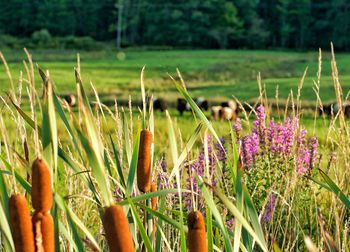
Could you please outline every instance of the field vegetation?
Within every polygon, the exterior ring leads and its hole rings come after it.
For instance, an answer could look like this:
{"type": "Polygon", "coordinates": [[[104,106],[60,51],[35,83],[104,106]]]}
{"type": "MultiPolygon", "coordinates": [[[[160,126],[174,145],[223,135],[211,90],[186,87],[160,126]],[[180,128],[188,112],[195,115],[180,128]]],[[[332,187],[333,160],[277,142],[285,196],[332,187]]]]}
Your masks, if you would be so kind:
{"type": "Polygon", "coordinates": [[[29,53],[23,65],[17,58],[19,54],[7,52],[9,70],[1,74],[2,102],[0,121],[1,141],[0,160],[0,246],[3,251],[21,251],[25,243],[37,250],[44,246],[45,251],[135,251],[297,251],[349,251],[349,151],[350,128],[342,108],[330,118],[318,112],[324,101],[335,100],[340,106],[347,101],[347,86],[340,83],[347,78],[346,68],[337,68],[348,60],[349,55],[339,55],[337,63],[334,54],[296,54],[285,52],[206,51],[148,52],[125,51],[123,55],[106,52],[82,53],[81,58],[71,55],[67,62],[65,56],[56,52],[35,52],[39,66],[35,66],[29,53]],[[250,112],[243,109],[237,122],[224,121],[212,123],[191,98],[201,94],[208,98],[231,98],[234,94],[241,102],[252,99],[256,102],[250,112]],[[146,106],[146,93],[173,99],[183,97],[191,106],[193,113],[181,118],[173,117],[177,112],[171,109],[164,114],[154,113],[152,106],[146,106]],[[104,105],[114,91],[119,99],[141,100],[139,108],[104,105]],[[270,99],[276,98],[276,83],[280,99],[288,100],[287,109],[271,110],[270,99]],[[74,93],[78,99],[78,106],[72,110],[57,94],[74,93]],[[32,215],[33,235],[23,236],[30,228],[30,215],[32,215]],[[303,110],[304,101],[313,104],[313,109],[303,110]],[[256,80],[259,71],[265,78],[256,80]],[[306,65],[310,66],[303,79],[306,65]]]}

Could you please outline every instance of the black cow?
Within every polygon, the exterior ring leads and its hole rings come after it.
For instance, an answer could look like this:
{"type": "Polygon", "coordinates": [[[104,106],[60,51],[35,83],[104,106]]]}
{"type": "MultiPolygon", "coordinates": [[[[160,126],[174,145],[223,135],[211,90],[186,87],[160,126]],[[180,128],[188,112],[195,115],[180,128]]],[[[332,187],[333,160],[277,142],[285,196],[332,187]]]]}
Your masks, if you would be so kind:
{"type": "Polygon", "coordinates": [[[183,115],[184,111],[189,111],[190,107],[188,103],[187,103],[185,99],[181,98],[178,98],[177,101],[177,110],[179,111],[180,115],[183,115]]]}
{"type": "MultiPolygon", "coordinates": [[[[334,115],[336,115],[339,111],[339,107],[337,103],[332,103],[330,104],[324,104],[323,106],[323,110],[324,114],[329,116],[334,115]]],[[[343,106],[343,111],[346,118],[350,118],[350,104],[348,103],[344,103],[343,106]]],[[[322,114],[322,110],[320,109],[318,109],[320,115],[322,114]]]]}
{"type": "MultiPolygon", "coordinates": [[[[166,110],[168,106],[166,101],[162,98],[153,98],[153,109],[154,111],[158,110],[162,112],[164,112],[166,110]]],[[[146,105],[148,109],[151,101],[151,97],[147,96],[146,99],[146,105]]]]}
{"type": "MultiPolygon", "coordinates": [[[[182,98],[178,98],[177,101],[177,110],[179,111],[180,115],[184,115],[182,114],[186,111],[192,111],[191,107],[190,106],[186,100],[182,98]]],[[[198,107],[203,110],[208,111],[210,106],[208,101],[204,98],[202,97],[198,97],[200,98],[195,98],[194,100],[198,107]]]]}
{"type": "Polygon", "coordinates": [[[159,111],[163,112],[167,109],[168,105],[167,107],[167,103],[164,99],[160,98],[155,98],[153,104],[154,111],[155,110],[161,110],[159,111]]]}
{"type": "Polygon", "coordinates": [[[70,107],[72,107],[76,106],[77,101],[75,96],[71,94],[69,95],[67,95],[63,96],[63,98],[67,103],[70,107]]]}

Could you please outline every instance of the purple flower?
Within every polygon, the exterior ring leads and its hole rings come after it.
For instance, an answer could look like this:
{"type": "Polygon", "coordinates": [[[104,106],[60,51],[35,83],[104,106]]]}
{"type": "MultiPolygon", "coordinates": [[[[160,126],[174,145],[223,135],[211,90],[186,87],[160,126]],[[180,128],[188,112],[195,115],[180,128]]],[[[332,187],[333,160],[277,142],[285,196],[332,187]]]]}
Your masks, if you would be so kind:
{"type": "Polygon", "coordinates": [[[219,161],[224,162],[226,161],[226,155],[227,151],[224,145],[225,145],[225,139],[222,137],[220,140],[221,144],[218,142],[215,144],[216,154],[219,161]]]}
{"type": "Polygon", "coordinates": [[[232,216],[232,218],[226,221],[226,224],[231,231],[233,230],[235,222],[234,223],[234,219],[232,216]]]}
{"type": "Polygon", "coordinates": [[[273,193],[272,192],[269,196],[269,198],[264,210],[264,211],[261,218],[261,224],[265,224],[269,222],[272,218],[276,206],[277,200],[277,194],[273,193]]]}
{"type": "Polygon", "coordinates": [[[310,149],[310,169],[311,171],[313,167],[316,160],[317,155],[318,141],[317,137],[312,137],[309,139],[310,149]]]}
{"type": "Polygon", "coordinates": [[[285,120],[284,124],[276,123],[273,120],[269,122],[269,126],[266,131],[267,139],[269,146],[270,151],[275,154],[281,154],[286,155],[290,154],[293,146],[296,132],[298,123],[297,124],[297,119],[293,120],[289,118],[285,120]]]}
{"type": "Polygon", "coordinates": [[[253,132],[252,135],[249,135],[242,138],[242,144],[243,164],[245,167],[246,168],[252,165],[254,160],[254,157],[258,154],[259,146],[259,138],[257,134],[253,132]]]}
{"type": "MultiPolygon", "coordinates": [[[[174,185],[172,186],[169,182],[169,177],[167,171],[165,159],[163,158],[160,162],[160,168],[162,169],[158,169],[158,171],[157,178],[159,183],[159,187],[161,190],[166,188],[170,188],[174,187],[175,189],[174,185]]],[[[176,182],[175,185],[176,187],[176,182]]]]}
{"type": "Polygon", "coordinates": [[[265,110],[264,106],[260,105],[256,110],[256,119],[253,124],[254,124],[253,133],[255,133],[258,135],[260,144],[262,144],[263,145],[265,141],[265,119],[266,117],[265,110]]]}
{"type": "Polygon", "coordinates": [[[306,145],[306,139],[307,131],[304,129],[302,129],[299,134],[298,138],[297,139],[297,150],[296,165],[296,169],[299,174],[304,174],[310,170],[310,161],[311,155],[310,150],[306,145]]]}
{"type": "Polygon", "coordinates": [[[235,123],[232,127],[233,130],[235,131],[237,139],[239,139],[240,133],[242,129],[241,119],[239,118],[237,118],[235,123]]]}
{"type": "MultiPolygon", "coordinates": [[[[204,173],[206,165],[204,144],[203,142],[202,150],[195,161],[188,165],[188,177],[186,180],[187,184],[186,188],[192,191],[197,194],[200,194],[200,192],[195,175],[196,173],[200,177],[204,178],[204,173]]],[[[215,166],[216,162],[214,154],[212,147],[212,140],[210,135],[207,135],[207,145],[209,173],[211,184],[212,186],[216,186],[217,181],[214,179],[215,171],[215,166]]],[[[193,196],[190,192],[184,195],[185,200],[185,204],[187,205],[188,210],[191,210],[193,206],[192,202],[193,196]]],[[[199,204],[198,209],[205,206],[203,200],[199,200],[199,204]]],[[[221,151],[223,151],[222,149],[221,147],[221,151]]],[[[195,196],[198,197],[200,196],[195,196]]]]}

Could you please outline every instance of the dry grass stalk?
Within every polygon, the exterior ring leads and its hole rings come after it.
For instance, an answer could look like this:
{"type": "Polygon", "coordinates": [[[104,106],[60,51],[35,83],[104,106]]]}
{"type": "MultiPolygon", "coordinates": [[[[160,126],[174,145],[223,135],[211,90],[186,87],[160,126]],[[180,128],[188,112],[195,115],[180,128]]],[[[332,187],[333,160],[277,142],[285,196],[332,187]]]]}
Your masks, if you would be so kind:
{"type": "Polygon", "coordinates": [[[14,241],[16,252],[35,252],[34,240],[34,236],[32,228],[31,218],[27,201],[25,197],[19,194],[11,196],[9,200],[9,205],[10,221],[13,239],[14,241]]]}
{"type": "Polygon", "coordinates": [[[103,226],[106,234],[107,244],[108,242],[109,251],[130,252],[135,252],[132,237],[131,235],[128,221],[122,206],[113,205],[105,209],[103,219],[103,226]]]}
{"type": "Polygon", "coordinates": [[[32,219],[35,234],[37,237],[37,233],[39,233],[39,231],[37,228],[39,224],[40,226],[40,230],[42,238],[42,245],[43,251],[48,252],[54,252],[55,250],[54,228],[54,222],[52,217],[49,213],[35,212],[32,219]]]}
{"type": "Polygon", "coordinates": [[[207,244],[205,225],[204,220],[202,214],[198,211],[194,211],[190,213],[189,213],[187,221],[188,223],[188,251],[191,252],[203,252],[208,251],[207,244]]]}
{"type": "Polygon", "coordinates": [[[151,150],[153,138],[151,131],[147,130],[143,130],[141,131],[140,142],[139,153],[138,157],[137,172],[137,179],[138,187],[140,191],[146,193],[147,191],[148,193],[151,188],[151,150]]]}
{"type": "Polygon", "coordinates": [[[33,162],[32,169],[32,202],[34,209],[38,212],[48,212],[51,208],[53,199],[52,197],[51,175],[47,163],[43,160],[38,158],[33,162]]]}

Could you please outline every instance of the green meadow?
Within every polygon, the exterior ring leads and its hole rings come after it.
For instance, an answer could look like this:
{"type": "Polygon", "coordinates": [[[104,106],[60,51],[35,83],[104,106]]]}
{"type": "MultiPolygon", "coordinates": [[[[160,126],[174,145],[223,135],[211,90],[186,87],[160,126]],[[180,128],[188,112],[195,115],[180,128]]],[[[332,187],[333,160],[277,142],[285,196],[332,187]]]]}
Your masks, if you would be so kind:
{"type": "MultiPolygon", "coordinates": [[[[139,99],[140,69],[146,65],[145,78],[148,92],[158,97],[162,97],[172,102],[179,96],[169,76],[176,76],[176,67],[181,71],[189,92],[192,96],[203,96],[211,100],[230,99],[233,95],[242,101],[254,100],[258,95],[257,74],[261,73],[262,84],[266,87],[268,97],[275,98],[277,87],[279,99],[286,99],[292,90],[295,96],[301,77],[307,69],[301,100],[314,101],[316,97],[313,88],[314,82],[317,78],[318,60],[318,49],[313,52],[255,51],[233,50],[183,50],[161,51],[146,51],[126,50],[122,52],[110,51],[80,52],[82,75],[85,85],[93,84],[99,93],[102,100],[127,99],[130,94],[133,98],[139,99]]],[[[55,83],[58,94],[75,93],[74,74],[73,70],[76,63],[76,51],[44,50],[35,50],[31,52],[34,62],[44,69],[49,69],[51,76],[55,83]]],[[[320,94],[324,102],[335,100],[330,61],[331,57],[328,48],[322,52],[322,74],[320,94]]],[[[346,95],[350,87],[350,71],[348,67],[350,63],[350,53],[336,53],[338,67],[344,94],[346,95]]],[[[23,51],[10,51],[2,51],[8,62],[15,80],[24,69],[22,61],[26,57],[23,51]]],[[[0,92],[8,91],[9,83],[6,74],[3,70],[0,74],[0,92]]],[[[36,84],[40,87],[39,78],[36,84]]]]}

